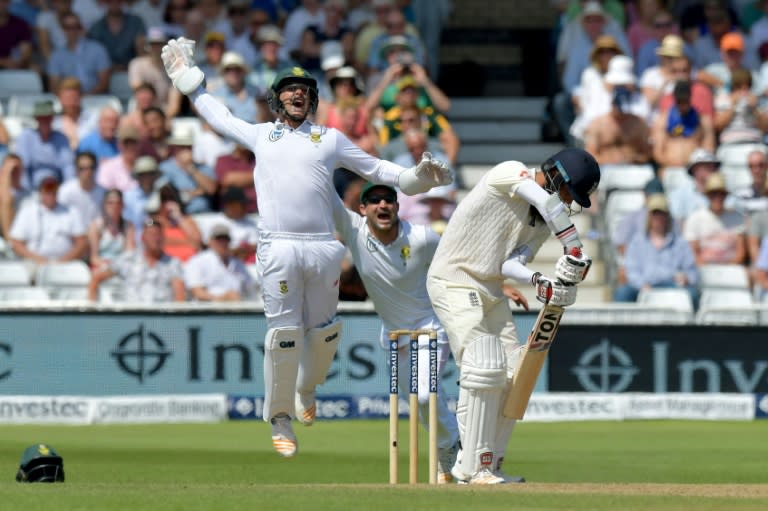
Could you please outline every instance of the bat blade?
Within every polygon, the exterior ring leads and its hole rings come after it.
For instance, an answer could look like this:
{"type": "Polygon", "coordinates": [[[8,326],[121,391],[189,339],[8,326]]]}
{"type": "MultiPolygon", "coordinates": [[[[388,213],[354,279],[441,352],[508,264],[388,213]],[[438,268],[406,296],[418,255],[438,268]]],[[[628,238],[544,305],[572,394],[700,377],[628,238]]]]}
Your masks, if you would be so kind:
{"type": "Polygon", "coordinates": [[[564,311],[563,307],[552,305],[545,305],[540,311],[520,358],[512,382],[511,387],[504,404],[503,415],[508,418],[519,420],[523,418],[531,395],[559,326],[564,311]]]}

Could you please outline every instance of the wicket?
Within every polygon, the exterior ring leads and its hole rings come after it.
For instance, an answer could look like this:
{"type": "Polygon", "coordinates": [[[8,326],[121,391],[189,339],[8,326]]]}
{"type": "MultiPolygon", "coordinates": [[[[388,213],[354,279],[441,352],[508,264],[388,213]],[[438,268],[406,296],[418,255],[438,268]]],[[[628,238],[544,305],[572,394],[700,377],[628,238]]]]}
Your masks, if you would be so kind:
{"type": "Polygon", "coordinates": [[[420,335],[428,335],[429,369],[429,391],[428,414],[429,446],[429,484],[437,484],[437,382],[438,378],[437,361],[437,331],[433,329],[421,329],[419,330],[393,330],[389,332],[389,354],[390,374],[389,385],[390,393],[389,402],[390,450],[389,454],[390,484],[398,484],[398,429],[399,417],[398,394],[398,341],[400,336],[405,335],[409,336],[409,439],[409,484],[416,484],[418,480],[418,339],[420,335]]]}

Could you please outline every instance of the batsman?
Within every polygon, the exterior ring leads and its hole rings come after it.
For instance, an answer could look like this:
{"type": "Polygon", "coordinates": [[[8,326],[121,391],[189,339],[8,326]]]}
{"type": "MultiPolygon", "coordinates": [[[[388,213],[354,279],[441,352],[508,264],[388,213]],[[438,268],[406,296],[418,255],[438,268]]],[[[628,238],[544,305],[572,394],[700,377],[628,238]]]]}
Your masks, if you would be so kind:
{"type": "Polygon", "coordinates": [[[529,168],[517,161],[505,161],[492,168],[460,203],[451,218],[438,246],[428,273],[427,288],[436,314],[447,332],[452,352],[460,371],[457,417],[462,448],[452,469],[452,476],[462,484],[499,484],[521,480],[507,477],[501,469],[508,443],[516,422],[503,414],[503,405],[510,391],[519,359],[524,352],[524,346],[519,344],[511,312],[501,289],[506,278],[535,286],[537,298],[548,306],[566,307],[574,303],[578,284],[586,275],[592,261],[581,249],[579,234],[570,219],[571,215],[591,205],[590,196],[599,184],[600,168],[593,156],[581,149],[567,148],[551,156],[538,168],[529,168]],[[552,276],[545,276],[526,267],[552,232],[562,244],[564,255],[559,258],[552,276]]]}

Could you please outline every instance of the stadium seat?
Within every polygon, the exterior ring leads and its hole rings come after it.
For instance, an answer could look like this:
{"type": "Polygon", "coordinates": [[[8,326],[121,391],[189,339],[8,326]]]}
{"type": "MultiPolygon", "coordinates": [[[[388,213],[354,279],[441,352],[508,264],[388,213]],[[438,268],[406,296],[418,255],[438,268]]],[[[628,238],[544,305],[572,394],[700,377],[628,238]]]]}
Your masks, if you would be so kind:
{"type": "Polygon", "coordinates": [[[10,141],[9,148],[14,151],[14,145],[15,141],[24,129],[36,126],[35,120],[29,117],[6,116],[2,120],[2,122],[8,132],[10,141]]]}
{"type": "Polygon", "coordinates": [[[61,105],[58,97],[51,93],[19,93],[12,96],[8,99],[7,114],[11,116],[32,118],[35,103],[41,101],[52,101],[53,103],[55,112],[61,112],[61,105]]]}
{"type": "Polygon", "coordinates": [[[32,279],[27,267],[22,261],[10,260],[0,261],[0,287],[9,287],[28,286],[32,284],[32,279]]]}
{"type": "Polygon", "coordinates": [[[735,192],[735,191],[751,187],[752,183],[752,177],[749,169],[745,164],[740,166],[724,166],[721,168],[721,172],[726,182],[727,190],[731,193],[735,192]]]}
{"type": "Polygon", "coordinates": [[[696,316],[696,324],[758,325],[758,310],[754,305],[751,292],[745,289],[721,289],[713,290],[702,290],[699,310],[696,316]]]}
{"type": "Polygon", "coordinates": [[[115,109],[118,113],[123,114],[123,104],[118,96],[110,94],[93,94],[91,95],[85,95],[82,97],[81,104],[83,110],[96,110],[98,111],[107,106],[110,106],[115,109]]]}
{"type": "Polygon", "coordinates": [[[116,96],[123,102],[127,102],[131,99],[133,92],[128,77],[128,73],[124,71],[120,71],[118,72],[113,72],[110,77],[109,90],[109,94],[116,96]]]}
{"type": "Polygon", "coordinates": [[[87,286],[91,278],[91,273],[90,269],[86,263],[82,261],[77,260],[61,263],[53,263],[39,266],[36,272],[35,279],[36,285],[47,288],[74,287],[80,287],[87,286]]]}
{"type": "Polygon", "coordinates": [[[201,120],[196,117],[174,117],[172,121],[171,129],[172,133],[188,132],[187,130],[191,129],[194,137],[196,138],[201,135],[203,129],[201,120]]]}
{"type": "Polygon", "coordinates": [[[0,301],[5,302],[47,302],[51,299],[49,294],[45,289],[35,286],[19,286],[17,287],[0,287],[0,301]]]}
{"type": "Polygon", "coordinates": [[[749,290],[750,283],[748,273],[745,266],[738,264],[704,264],[699,266],[700,282],[700,287],[702,290],[715,289],[734,289],[749,290]]]}
{"type": "Polygon", "coordinates": [[[747,156],[751,151],[757,148],[764,148],[763,144],[721,144],[716,151],[716,155],[720,161],[723,167],[740,166],[746,166],[747,156]]]}
{"type": "Polygon", "coordinates": [[[607,197],[603,214],[604,222],[607,234],[609,239],[613,239],[616,228],[627,213],[637,210],[644,205],[645,199],[645,195],[643,191],[639,190],[616,190],[607,197]]]}
{"type": "Polygon", "coordinates": [[[40,74],[31,70],[13,70],[5,69],[0,71],[0,99],[6,100],[15,95],[20,94],[37,94],[43,92],[43,84],[40,74]]]}
{"type": "Polygon", "coordinates": [[[637,190],[642,191],[647,182],[652,179],[655,175],[652,165],[602,165],[601,170],[600,185],[598,189],[601,198],[605,199],[615,190],[637,190]]]}
{"type": "Polygon", "coordinates": [[[641,290],[637,299],[637,303],[653,307],[666,308],[692,314],[694,310],[693,303],[690,295],[685,289],[677,288],[654,288],[646,290],[641,290]]]}
{"type": "Polygon", "coordinates": [[[202,237],[203,243],[207,244],[210,231],[213,228],[215,224],[221,222],[222,216],[220,212],[204,212],[200,213],[195,213],[190,215],[195,222],[196,222],[202,237]]]}
{"type": "Polygon", "coordinates": [[[693,179],[688,173],[686,168],[682,167],[668,167],[663,171],[662,183],[666,194],[677,188],[688,185],[693,183],[693,179]]]}

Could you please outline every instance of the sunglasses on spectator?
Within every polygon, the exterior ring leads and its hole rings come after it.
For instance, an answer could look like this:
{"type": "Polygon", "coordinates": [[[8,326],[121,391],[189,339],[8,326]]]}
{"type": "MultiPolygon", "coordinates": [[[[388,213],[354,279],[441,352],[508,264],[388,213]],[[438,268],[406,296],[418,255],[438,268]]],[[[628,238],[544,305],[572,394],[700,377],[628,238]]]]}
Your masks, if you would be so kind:
{"type": "Polygon", "coordinates": [[[222,234],[221,235],[217,235],[213,237],[214,240],[221,241],[225,241],[229,242],[231,239],[230,235],[222,234]]]}
{"type": "Polygon", "coordinates": [[[382,194],[378,195],[371,195],[366,197],[364,201],[365,204],[379,204],[383,200],[388,204],[392,204],[396,202],[396,196],[389,194],[382,194]]]}
{"type": "Polygon", "coordinates": [[[162,226],[159,221],[153,218],[148,218],[144,220],[143,225],[145,228],[148,227],[162,227],[162,226]]]}

